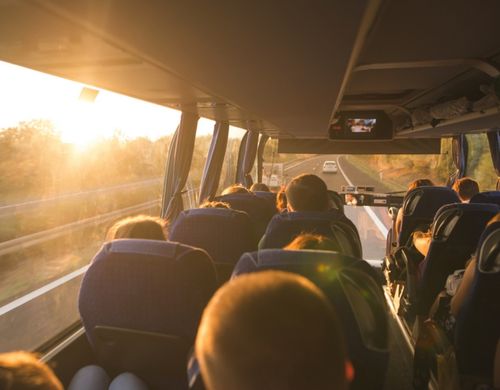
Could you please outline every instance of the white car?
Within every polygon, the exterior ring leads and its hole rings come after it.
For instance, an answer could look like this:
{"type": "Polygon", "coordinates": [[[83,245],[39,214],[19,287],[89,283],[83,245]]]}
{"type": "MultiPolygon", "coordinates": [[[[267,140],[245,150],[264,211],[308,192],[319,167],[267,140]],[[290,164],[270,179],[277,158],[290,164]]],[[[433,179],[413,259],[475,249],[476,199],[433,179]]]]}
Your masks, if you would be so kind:
{"type": "Polygon", "coordinates": [[[322,172],[325,173],[337,173],[338,171],[338,169],[336,161],[325,161],[323,165],[322,172]]]}

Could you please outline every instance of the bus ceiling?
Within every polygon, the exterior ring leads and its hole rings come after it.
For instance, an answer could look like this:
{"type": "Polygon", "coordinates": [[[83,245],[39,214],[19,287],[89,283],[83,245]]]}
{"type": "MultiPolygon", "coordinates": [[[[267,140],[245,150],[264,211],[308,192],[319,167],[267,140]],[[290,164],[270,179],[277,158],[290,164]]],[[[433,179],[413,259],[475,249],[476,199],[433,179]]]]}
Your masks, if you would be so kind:
{"type": "Polygon", "coordinates": [[[394,0],[320,1],[300,0],[286,6],[281,2],[190,1],[96,0],[64,1],[58,0],[0,1],[0,59],[37,70],[220,121],[228,121],[230,125],[247,128],[247,123],[253,123],[252,128],[271,137],[288,138],[327,138],[329,127],[335,122],[339,112],[381,110],[391,117],[396,138],[430,138],[491,127],[491,121],[498,123],[500,46],[500,1],[486,0],[472,6],[470,1],[394,0]],[[450,124],[446,130],[439,129],[450,124]]]}

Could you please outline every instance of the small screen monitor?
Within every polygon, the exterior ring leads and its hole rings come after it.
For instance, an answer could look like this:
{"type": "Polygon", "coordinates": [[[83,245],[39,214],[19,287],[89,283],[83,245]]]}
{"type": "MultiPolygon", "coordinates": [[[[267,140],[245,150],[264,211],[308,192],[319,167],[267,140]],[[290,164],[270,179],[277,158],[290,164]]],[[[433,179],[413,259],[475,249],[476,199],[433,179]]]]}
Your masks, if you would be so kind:
{"type": "Polygon", "coordinates": [[[346,126],[348,130],[352,133],[371,133],[375,126],[377,121],[376,118],[348,118],[346,121],[346,126]]]}
{"type": "Polygon", "coordinates": [[[335,122],[330,125],[329,134],[330,139],[347,140],[357,140],[362,141],[375,140],[392,139],[393,135],[393,131],[392,122],[388,115],[383,111],[344,111],[339,113],[335,122]]]}

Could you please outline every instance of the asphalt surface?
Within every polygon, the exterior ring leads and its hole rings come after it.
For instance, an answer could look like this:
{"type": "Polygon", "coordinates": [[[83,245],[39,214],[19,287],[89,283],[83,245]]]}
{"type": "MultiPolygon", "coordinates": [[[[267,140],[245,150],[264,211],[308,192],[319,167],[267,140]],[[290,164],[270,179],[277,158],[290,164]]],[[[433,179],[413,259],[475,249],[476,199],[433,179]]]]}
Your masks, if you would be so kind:
{"type": "MultiPolygon", "coordinates": [[[[312,173],[317,175],[325,181],[329,189],[339,192],[343,185],[367,185],[375,187],[375,192],[386,192],[387,188],[379,181],[369,176],[348,161],[345,157],[337,155],[320,155],[305,160],[287,167],[285,173],[285,180],[289,181],[295,176],[304,173],[312,173]],[[328,160],[334,160],[338,162],[339,169],[338,173],[322,173],[323,162],[328,160]]],[[[357,227],[360,234],[363,247],[363,257],[367,260],[372,260],[381,261],[385,254],[386,236],[391,224],[386,207],[377,207],[345,206],[345,215],[350,218],[357,227]]]]}

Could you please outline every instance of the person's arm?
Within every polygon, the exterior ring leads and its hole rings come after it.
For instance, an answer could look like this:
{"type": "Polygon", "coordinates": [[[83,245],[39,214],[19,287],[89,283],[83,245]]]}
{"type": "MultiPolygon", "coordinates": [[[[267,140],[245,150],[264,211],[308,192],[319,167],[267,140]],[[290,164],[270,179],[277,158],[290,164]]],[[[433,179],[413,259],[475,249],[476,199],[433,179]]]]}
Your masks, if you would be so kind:
{"type": "Polygon", "coordinates": [[[475,272],[476,264],[476,260],[477,259],[473,258],[466,267],[462,281],[458,287],[457,290],[450,303],[450,310],[453,316],[456,318],[458,314],[463,303],[465,297],[468,293],[472,284],[475,272]]]}

